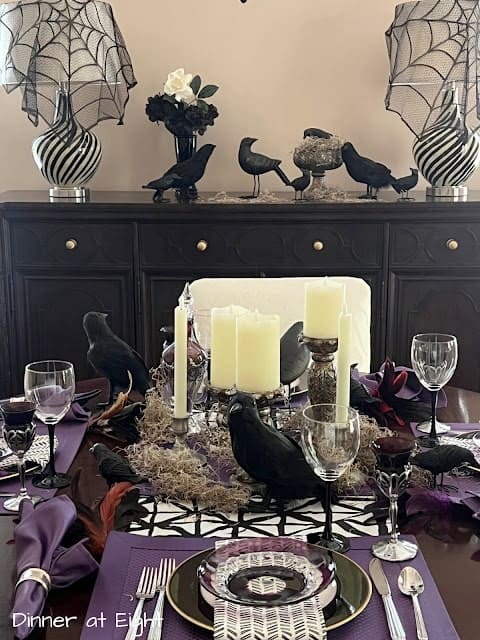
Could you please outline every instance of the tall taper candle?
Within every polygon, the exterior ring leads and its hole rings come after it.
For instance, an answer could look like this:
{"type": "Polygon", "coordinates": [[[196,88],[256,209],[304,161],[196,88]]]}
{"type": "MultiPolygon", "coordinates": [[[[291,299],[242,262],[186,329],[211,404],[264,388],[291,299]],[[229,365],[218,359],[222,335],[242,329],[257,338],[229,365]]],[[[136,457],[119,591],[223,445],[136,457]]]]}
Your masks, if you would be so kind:
{"type": "Polygon", "coordinates": [[[184,418],[188,416],[187,407],[187,309],[176,306],[174,313],[174,339],[175,343],[174,362],[174,418],[184,418]]]}
{"type": "Polygon", "coordinates": [[[350,376],[351,354],[352,328],[352,316],[348,311],[344,302],[343,310],[339,318],[338,325],[338,346],[336,376],[336,404],[345,407],[350,406],[350,376]]]}

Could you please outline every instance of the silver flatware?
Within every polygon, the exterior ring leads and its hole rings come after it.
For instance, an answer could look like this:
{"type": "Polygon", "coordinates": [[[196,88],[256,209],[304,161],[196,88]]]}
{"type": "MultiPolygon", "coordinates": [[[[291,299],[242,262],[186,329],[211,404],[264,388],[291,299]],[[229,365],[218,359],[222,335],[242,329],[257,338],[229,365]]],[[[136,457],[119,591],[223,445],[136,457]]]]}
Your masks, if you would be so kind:
{"type": "Polygon", "coordinates": [[[423,580],[419,572],[413,567],[407,566],[400,572],[398,580],[398,587],[403,594],[411,597],[413,606],[417,632],[417,636],[418,640],[428,640],[428,635],[422,613],[418,597],[424,590],[423,580]]]}
{"type": "Polygon", "coordinates": [[[169,580],[175,569],[176,563],[175,559],[171,558],[162,558],[158,568],[158,578],[156,586],[156,590],[158,593],[158,597],[148,635],[147,640],[161,640],[163,623],[163,613],[166,589],[169,580]]]}
{"type": "Polygon", "coordinates": [[[137,630],[140,623],[145,600],[153,598],[156,592],[156,585],[158,577],[158,571],[156,568],[148,567],[144,567],[142,570],[135,595],[138,600],[134,614],[130,622],[128,630],[124,640],[134,640],[137,636],[137,630]]]}
{"type": "Polygon", "coordinates": [[[392,640],[406,640],[405,632],[392,598],[390,588],[387,579],[383,570],[381,562],[378,558],[373,558],[369,564],[369,571],[374,584],[378,592],[382,598],[386,614],[387,622],[390,634],[392,640]]]}

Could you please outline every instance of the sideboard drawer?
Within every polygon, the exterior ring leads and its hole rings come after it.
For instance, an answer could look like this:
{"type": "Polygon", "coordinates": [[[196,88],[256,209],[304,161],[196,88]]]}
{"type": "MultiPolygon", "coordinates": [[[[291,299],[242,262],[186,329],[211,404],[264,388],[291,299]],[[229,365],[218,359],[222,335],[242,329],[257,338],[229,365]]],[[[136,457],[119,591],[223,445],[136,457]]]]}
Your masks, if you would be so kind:
{"type": "Polygon", "coordinates": [[[113,224],[66,222],[57,223],[51,222],[12,222],[10,232],[14,266],[31,266],[46,267],[59,265],[85,268],[106,266],[115,267],[124,267],[132,264],[133,256],[133,227],[128,224],[113,224]]]}
{"type": "Polygon", "coordinates": [[[391,253],[390,263],[392,267],[407,266],[480,266],[480,224],[443,223],[437,224],[430,224],[392,225],[391,232],[391,253]]]}

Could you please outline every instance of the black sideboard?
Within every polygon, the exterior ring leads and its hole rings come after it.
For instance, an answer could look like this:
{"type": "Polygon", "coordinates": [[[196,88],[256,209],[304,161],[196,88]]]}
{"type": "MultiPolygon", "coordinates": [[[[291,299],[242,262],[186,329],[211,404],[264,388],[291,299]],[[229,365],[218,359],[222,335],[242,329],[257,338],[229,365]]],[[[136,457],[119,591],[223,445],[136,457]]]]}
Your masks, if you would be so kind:
{"type": "Polygon", "coordinates": [[[6,192],[0,199],[1,236],[0,273],[0,397],[21,391],[24,363],[38,359],[59,358],[74,362],[79,379],[93,375],[86,361],[87,342],[82,329],[82,315],[89,310],[105,311],[114,330],[144,355],[149,366],[159,363],[162,339],[159,328],[172,323],[172,312],[185,281],[205,277],[352,275],[366,279],[372,289],[372,367],[378,366],[387,354],[399,363],[409,364],[411,336],[429,330],[456,334],[459,340],[460,360],[453,383],[469,389],[480,390],[480,339],[476,336],[480,323],[480,198],[475,194],[466,202],[404,201],[263,204],[257,203],[221,204],[204,201],[188,205],[152,203],[149,192],[94,192],[90,203],[49,202],[46,192],[6,192]]]}

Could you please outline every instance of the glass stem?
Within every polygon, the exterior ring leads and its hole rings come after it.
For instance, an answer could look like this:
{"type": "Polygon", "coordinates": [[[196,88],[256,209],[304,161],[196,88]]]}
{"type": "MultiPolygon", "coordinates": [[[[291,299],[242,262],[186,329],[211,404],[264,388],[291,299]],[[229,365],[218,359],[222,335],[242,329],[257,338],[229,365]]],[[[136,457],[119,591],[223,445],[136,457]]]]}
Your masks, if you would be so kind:
{"type": "Polygon", "coordinates": [[[438,394],[438,390],[433,390],[435,391],[431,391],[431,414],[432,412],[431,425],[430,438],[437,440],[436,423],[436,413],[438,394]]]}
{"type": "Polygon", "coordinates": [[[390,477],[389,498],[390,496],[390,507],[389,511],[390,515],[390,521],[392,525],[392,531],[390,535],[390,541],[395,545],[398,541],[398,528],[397,524],[398,518],[398,477],[396,473],[392,473],[390,477]]]}
{"type": "Polygon", "coordinates": [[[20,480],[20,488],[19,497],[24,498],[28,497],[28,493],[25,487],[25,469],[24,452],[17,452],[18,462],[17,467],[20,480]]]}
{"type": "Polygon", "coordinates": [[[333,537],[332,534],[332,519],[331,498],[331,494],[332,482],[326,480],[325,485],[325,525],[323,533],[323,538],[328,541],[331,541],[333,537]]]}
{"type": "Polygon", "coordinates": [[[56,474],[54,455],[54,444],[55,424],[48,424],[49,448],[49,459],[48,466],[51,476],[55,476],[56,474]]]}

